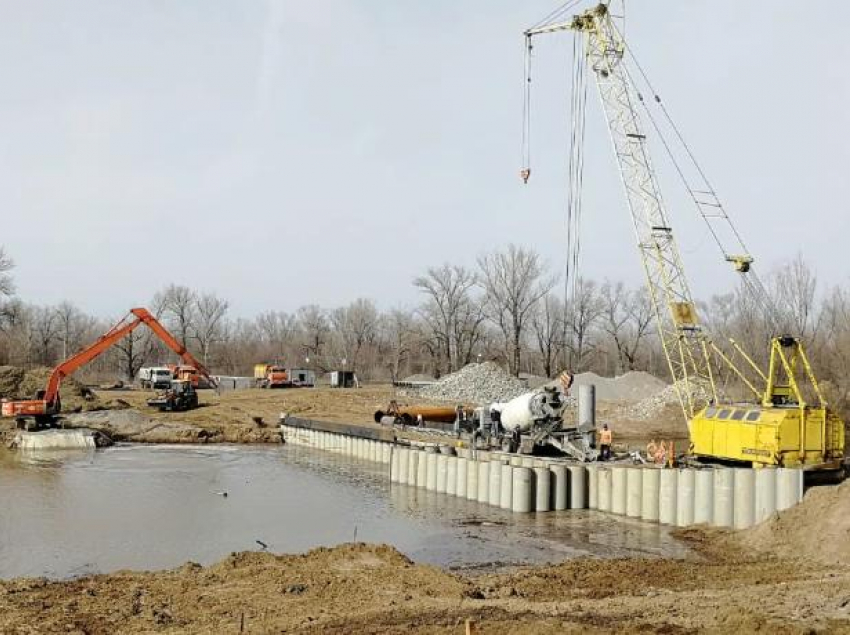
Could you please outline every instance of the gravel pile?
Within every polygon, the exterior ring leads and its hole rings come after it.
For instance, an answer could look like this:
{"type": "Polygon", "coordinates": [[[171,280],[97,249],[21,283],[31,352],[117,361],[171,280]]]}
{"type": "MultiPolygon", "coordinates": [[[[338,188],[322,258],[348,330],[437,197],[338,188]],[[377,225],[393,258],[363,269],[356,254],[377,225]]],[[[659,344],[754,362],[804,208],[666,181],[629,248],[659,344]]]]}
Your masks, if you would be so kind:
{"type": "Polygon", "coordinates": [[[591,372],[576,374],[572,390],[576,395],[578,386],[592,384],[596,386],[596,397],[599,401],[622,402],[633,402],[653,396],[662,391],[668,386],[665,382],[648,373],[640,371],[631,371],[613,378],[603,377],[591,372]]]}
{"type": "Polygon", "coordinates": [[[492,362],[486,362],[479,364],[470,364],[458,371],[442,378],[432,385],[406,391],[407,396],[460,403],[485,405],[494,402],[510,400],[528,391],[524,383],[506,372],[498,365],[492,362]]]}
{"type": "MultiPolygon", "coordinates": [[[[680,405],[675,385],[669,385],[658,392],[627,407],[623,411],[624,416],[634,420],[649,420],[661,414],[669,405],[680,405]]],[[[707,386],[690,381],[690,392],[693,398],[697,403],[706,402],[712,397],[707,386]]]]}

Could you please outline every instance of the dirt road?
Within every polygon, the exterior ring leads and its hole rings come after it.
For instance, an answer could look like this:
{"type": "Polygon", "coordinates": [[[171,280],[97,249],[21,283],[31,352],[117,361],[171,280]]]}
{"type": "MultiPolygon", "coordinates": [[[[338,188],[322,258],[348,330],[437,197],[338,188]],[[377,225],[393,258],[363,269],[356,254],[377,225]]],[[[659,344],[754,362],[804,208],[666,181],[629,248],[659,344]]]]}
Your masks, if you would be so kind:
{"type": "MultiPolygon", "coordinates": [[[[604,560],[582,559],[557,565],[482,576],[460,575],[413,563],[389,546],[349,544],[296,556],[276,556],[265,553],[238,553],[207,569],[190,563],[173,571],[150,573],[122,572],[61,582],[22,580],[0,583],[0,632],[18,635],[34,633],[110,634],[115,633],[240,633],[316,632],[325,633],[462,633],[465,619],[475,619],[480,634],[623,632],[685,633],[697,630],[713,633],[762,631],[768,633],[850,632],[850,567],[834,568],[762,558],[735,551],[712,552],[709,542],[701,545],[705,561],[645,559],[604,560]]],[[[705,537],[691,531],[690,540],[702,542],[705,537]]]]}

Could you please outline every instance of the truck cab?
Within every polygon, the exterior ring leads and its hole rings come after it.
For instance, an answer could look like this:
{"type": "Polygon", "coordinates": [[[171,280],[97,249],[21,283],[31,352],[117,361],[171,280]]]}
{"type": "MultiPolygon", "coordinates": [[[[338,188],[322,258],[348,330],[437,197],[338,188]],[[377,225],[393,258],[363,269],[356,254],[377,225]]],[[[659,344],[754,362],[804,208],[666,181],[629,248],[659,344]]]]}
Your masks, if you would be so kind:
{"type": "Polygon", "coordinates": [[[168,388],[171,384],[171,382],[174,377],[171,370],[166,367],[146,367],[139,370],[139,381],[143,389],[159,389],[168,388]]]}

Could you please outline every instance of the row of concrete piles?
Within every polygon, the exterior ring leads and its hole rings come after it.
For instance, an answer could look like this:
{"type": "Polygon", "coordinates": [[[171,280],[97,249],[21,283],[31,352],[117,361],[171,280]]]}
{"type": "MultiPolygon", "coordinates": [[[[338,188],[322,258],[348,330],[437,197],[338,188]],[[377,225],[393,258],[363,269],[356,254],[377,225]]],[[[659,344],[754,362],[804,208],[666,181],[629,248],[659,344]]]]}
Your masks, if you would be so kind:
{"type": "Polygon", "coordinates": [[[777,511],[793,506],[803,498],[803,472],[797,469],[703,468],[662,469],[658,467],[607,463],[582,464],[553,458],[531,457],[433,445],[405,445],[312,429],[282,426],[285,441],[386,465],[393,484],[423,488],[430,491],[466,499],[516,513],[543,512],[588,509],[680,527],[702,524],[742,529],[760,523],[777,511]]]}

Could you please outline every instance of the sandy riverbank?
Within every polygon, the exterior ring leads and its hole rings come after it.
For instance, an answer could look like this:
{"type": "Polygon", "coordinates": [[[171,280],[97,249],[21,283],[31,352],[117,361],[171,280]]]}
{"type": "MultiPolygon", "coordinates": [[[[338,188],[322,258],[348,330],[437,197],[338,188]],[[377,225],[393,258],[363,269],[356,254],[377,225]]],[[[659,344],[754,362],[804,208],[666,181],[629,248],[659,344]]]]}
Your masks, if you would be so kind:
{"type": "Polygon", "coordinates": [[[295,556],[250,552],[235,554],[208,568],[190,564],[165,572],[121,572],[62,582],[31,579],[0,582],[0,632],[18,635],[34,633],[108,634],[117,633],[240,633],[320,632],[325,633],[462,633],[465,620],[474,619],[481,634],[624,632],[683,633],[697,631],[717,633],[762,631],[771,633],[850,632],[847,603],[850,596],[850,569],[777,559],[733,549],[724,541],[721,549],[699,531],[689,533],[703,553],[703,560],[624,559],[616,560],[580,559],[559,564],[477,576],[459,574],[413,563],[388,545],[348,544],[295,556]]]}

